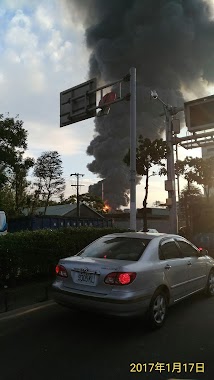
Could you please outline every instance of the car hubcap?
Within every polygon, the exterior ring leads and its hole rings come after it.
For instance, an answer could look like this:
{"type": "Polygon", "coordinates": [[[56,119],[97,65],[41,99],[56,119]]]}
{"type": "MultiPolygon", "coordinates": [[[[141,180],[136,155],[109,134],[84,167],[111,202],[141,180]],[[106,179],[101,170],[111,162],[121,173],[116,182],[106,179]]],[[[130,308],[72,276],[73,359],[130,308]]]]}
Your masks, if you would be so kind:
{"type": "Polygon", "coordinates": [[[214,273],[211,273],[209,277],[209,290],[210,294],[214,295],[214,273]]]}
{"type": "Polygon", "coordinates": [[[153,313],[155,322],[158,324],[162,323],[165,317],[166,311],[166,304],[165,299],[162,295],[158,295],[155,300],[154,302],[153,309],[153,313]]]}

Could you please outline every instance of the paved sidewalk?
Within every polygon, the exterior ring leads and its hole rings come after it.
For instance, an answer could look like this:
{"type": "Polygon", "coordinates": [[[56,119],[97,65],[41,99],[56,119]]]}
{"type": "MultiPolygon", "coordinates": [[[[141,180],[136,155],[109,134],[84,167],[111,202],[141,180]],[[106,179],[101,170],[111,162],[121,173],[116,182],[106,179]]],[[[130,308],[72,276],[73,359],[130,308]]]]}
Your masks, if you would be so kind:
{"type": "Polygon", "coordinates": [[[11,288],[1,289],[0,292],[0,315],[3,313],[20,308],[30,305],[33,305],[41,302],[47,301],[52,299],[52,294],[51,287],[52,281],[47,281],[35,282],[29,283],[24,285],[11,288]]]}

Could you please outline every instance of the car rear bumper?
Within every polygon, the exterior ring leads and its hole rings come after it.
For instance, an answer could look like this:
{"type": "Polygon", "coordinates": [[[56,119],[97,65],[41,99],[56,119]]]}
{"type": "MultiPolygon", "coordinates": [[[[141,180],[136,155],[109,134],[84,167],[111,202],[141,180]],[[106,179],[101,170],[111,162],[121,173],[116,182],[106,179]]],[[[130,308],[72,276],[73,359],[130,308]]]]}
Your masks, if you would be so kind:
{"type": "Polygon", "coordinates": [[[108,315],[130,317],[139,316],[145,314],[148,309],[150,303],[151,297],[149,296],[140,297],[136,297],[132,299],[119,299],[108,297],[80,294],[69,289],[69,290],[62,289],[56,284],[52,284],[53,296],[54,299],[58,304],[76,309],[89,311],[102,313],[108,315]]]}

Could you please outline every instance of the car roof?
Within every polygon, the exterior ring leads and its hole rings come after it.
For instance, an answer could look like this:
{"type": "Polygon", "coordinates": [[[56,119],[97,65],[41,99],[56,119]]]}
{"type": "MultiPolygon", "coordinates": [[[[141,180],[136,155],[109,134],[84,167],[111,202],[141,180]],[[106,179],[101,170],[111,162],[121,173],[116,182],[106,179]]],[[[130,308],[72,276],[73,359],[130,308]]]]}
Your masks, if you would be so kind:
{"type": "Polygon", "coordinates": [[[120,233],[115,233],[107,235],[104,236],[107,237],[124,237],[137,238],[148,239],[150,240],[155,238],[172,237],[178,237],[178,235],[172,234],[163,233],[157,232],[158,233],[140,232],[124,232],[120,233]]]}
{"type": "Polygon", "coordinates": [[[147,231],[145,231],[142,229],[141,229],[138,231],[136,232],[150,232],[154,231],[155,232],[160,232],[156,229],[152,228],[148,228],[147,231]]]}

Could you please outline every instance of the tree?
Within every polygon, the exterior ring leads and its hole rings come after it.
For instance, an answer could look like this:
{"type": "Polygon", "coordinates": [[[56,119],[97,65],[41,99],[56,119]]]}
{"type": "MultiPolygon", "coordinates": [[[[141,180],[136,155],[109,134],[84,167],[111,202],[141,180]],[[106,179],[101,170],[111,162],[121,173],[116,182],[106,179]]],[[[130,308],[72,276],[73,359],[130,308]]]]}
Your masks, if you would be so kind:
{"type": "MultiPolygon", "coordinates": [[[[168,147],[166,142],[161,139],[156,139],[152,141],[148,138],[143,138],[140,134],[138,141],[138,145],[136,151],[136,170],[138,174],[145,177],[145,194],[143,202],[143,210],[144,208],[143,217],[144,231],[147,231],[147,203],[149,184],[149,177],[156,175],[165,175],[166,173],[165,165],[165,161],[170,151],[168,147]],[[150,173],[150,169],[155,165],[159,166],[159,171],[150,173]]],[[[125,156],[123,160],[127,165],[130,165],[130,149],[125,156]]]]}
{"type": "MultiPolygon", "coordinates": [[[[107,212],[107,208],[105,211],[105,204],[102,199],[98,196],[88,193],[83,194],[79,195],[79,200],[98,212],[106,213],[107,212]]],[[[63,202],[66,203],[72,203],[72,204],[77,202],[77,198],[76,194],[74,195],[72,195],[63,202]]]]}
{"type": "Polygon", "coordinates": [[[6,185],[1,189],[0,190],[0,209],[5,211],[7,217],[13,217],[15,213],[15,195],[13,190],[10,185],[6,185]]]}
{"type": "Polygon", "coordinates": [[[181,192],[180,196],[179,203],[180,224],[184,224],[181,222],[184,221],[185,229],[187,238],[191,238],[193,231],[194,222],[193,219],[193,212],[195,208],[202,207],[202,200],[203,198],[202,193],[200,188],[196,186],[192,183],[188,182],[188,183],[181,192]]]}
{"type": "Polygon", "coordinates": [[[60,195],[65,189],[65,181],[62,176],[63,172],[62,165],[62,161],[57,151],[48,151],[43,153],[42,153],[40,157],[38,158],[34,167],[34,175],[37,179],[35,183],[36,189],[38,196],[43,198],[45,206],[44,215],[45,215],[47,207],[52,196],[55,195],[60,195]]]}
{"type": "MultiPolygon", "coordinates": [[[[3,194],[10,194],[15,193],[14,200],[14,212],[21,208],[26,188],[28,184],[26,177],[28,169],[32,166],[32,159],[28,158],[24,160],[23,155],[27,147],[27,131],[23,127],[23,121],[17,118],[5,117],[0,114],[0,189],[2,190],[0,196],[2,196],[1,202],[3,210],[8,208],[8,204],[3,194]],[[4,199],[5,204],[2,203],[4,199]]],[[[12,207],[10,203],[10,213],[12,209],[12,207]]]]}
{"type": "Polygon", "coordinates": [[[8,117],[6,119],[1,113],[0,118],[0,156],[1,170],[9,166],[13,165],[16,159],[17,151],[20,150],[23,152],[27,149],[27,131],[23,127],[23,122],[24,121],[8,117]]]}
{"type": "Polygon", "coordinates": [[[11,188],[14,190],[15,194],[15,211],[16,213],[20,213],[22,208],[26,205],[27,199],[27,189],[30,184],[30,183],[27,179],[27,175],[30,168],[34,167],[34,159],[29,157],[28,157],[24,159],[23,156],[22,152],[18,152],[16,156],[15,162],[11,165],[11,173],[9,177],[9,181],[11,185],[11,188]]]}
{"type": "Polygon", "coordinates": [[[78,195],[74,194],[65,199],[63,203],[66,204],[75,204],[77,201],[77,196],[78,195]]]}
{"type": "Polygon", "coordinates": [[[102,199],[101,197],[87,193],[80,195],[80,200],[90,207],[94,209],[99,212],[105,212],[105,204],[102,199]]]}
{"type": "Polygon", "coordinates": [[[214,156],[207,159],[187,157],[182,161],[178,160],[175,166],[177,174],[183,175],[189,184],[190,183],[195,182],[203,187],[207,200],[208,202],[210,195],[210,189],[214,187],[214,156]]]}

